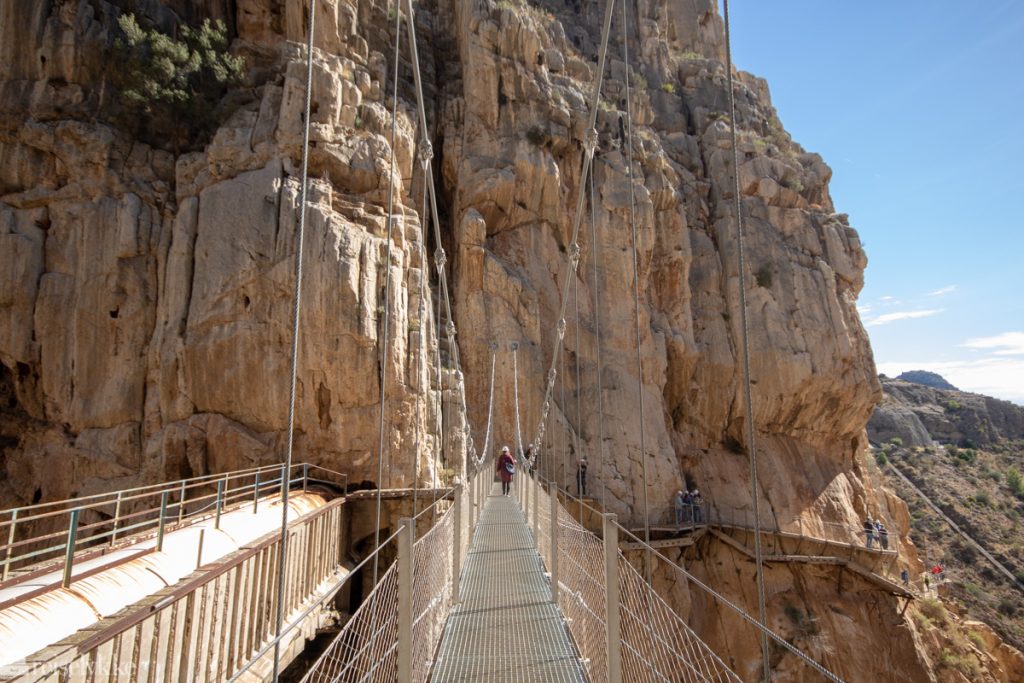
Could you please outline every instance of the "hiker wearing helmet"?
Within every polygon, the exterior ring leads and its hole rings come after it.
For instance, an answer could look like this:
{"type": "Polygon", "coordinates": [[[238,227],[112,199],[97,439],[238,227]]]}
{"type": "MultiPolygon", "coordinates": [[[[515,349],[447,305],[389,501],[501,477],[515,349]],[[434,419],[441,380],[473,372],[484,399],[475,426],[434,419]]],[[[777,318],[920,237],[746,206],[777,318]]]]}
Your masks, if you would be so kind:
{"type": "Polygon", "coordinates": [[[504,446],[496,463],[496,470],[501,479],[502,487],[502,495],[506,496],[510,493],[511,487],[515,472],[515,462],[509,450],[508,446],[504,446]]]}

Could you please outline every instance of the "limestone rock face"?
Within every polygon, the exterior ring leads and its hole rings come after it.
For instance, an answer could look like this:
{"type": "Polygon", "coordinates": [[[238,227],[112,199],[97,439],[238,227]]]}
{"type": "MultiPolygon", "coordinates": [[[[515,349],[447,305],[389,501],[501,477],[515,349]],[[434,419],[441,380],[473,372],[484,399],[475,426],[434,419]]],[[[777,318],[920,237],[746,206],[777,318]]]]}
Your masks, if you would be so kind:
{"type": "MultiPolygon", "coordinates": [[[[397,117],[392,118],[393,5],[374,0],[320,0],[316,19],[311,136],[295,410],[296,461],[311,461],[385,487],[425,483],[463,472],[466,433],[483,443],[492,352],[497,343],[494,443],[515,442],[515,366],[523,442],[536,434],[565,278],[571,278],[566,332],[540,464],[543,475],[571,486],[578,456],[589,457],[591,493],[633,526],[667,507],[676,488],[697,485],[717,510],[750,509],[751,499],[745,425],[752,418],[757,436],[760,510],[780,528],[857,527],[864,515],[886,518],[902,538],[910,521],[901,502],[874,487],[863,464],[864,425],[881,394],[866,333],[854,308],[867,260],[856,232],[828,197],[829,167],[784,133],[763,80],[740,71],[735,82],[754,415],[744,409],[736,229],[722,21],[712,1],[646,0],[631,4],[628,65],[616,15],[597,115],[598,148],[591,183],[580,176],[582,148],[595,81],[602,5],[441,0],[416,6],[428,130],[420,129],[407,47],[399,65],[397,117]],[[469,415],[463,415],[453,350],[438,341],[439,282],[425,255],[445,249],[469,415]],[[421,138],[433,141],[441,239],[426,230],[423,171],[415,156],[421,138]],[[581,205],[579,271],[566,271],[577,207],[581,205]],[[383,478],[377,476],[381,376],[386,409],[383,478]],[[386,218],[392,188],[396,220],[386,218]]],[[[236,109],[201,150],[176,155],[140,143],[102,122],[111,42],[122,0],[63,0],[0,6],[0,482],[0,503],[19,504],[283,460],[287,426],[305,78],[305,4],[299,0],[205,0],[137,3],[145,21],[171,31],[178,23],[223,18],[249,70],[236,109]]],[[[832,611],[814,610],[822,637],[804,645],[849,680],[933,679],[892,598],[858,585],[832,611]]],[[[691,587],[666,576],[658,578],[676,606],[693,605],[693,625],[749,679],[759,660],[756,642],[730,643],[731,621],[691,587]]],[[[768,572],[770,621],[782,630],[790,605],[835,601],[834,570],[792,568],[768,572]]],[[[752,610],[751,563],[719,542],[678,560],[752,610]]],[[[807,677],[785,659],[778,666],[795,681],[807,677]]],[[[904,562],[917,563],[913,547],[899,541],[904,562]]]]}
{"type": "MultiPolygon", "coordinates": [[[[220,17],[237,29],[236,49],[248,59],[253,96],[224,123],[203,151],[178,156],[140,144],[96,119],[118,10],[110,2],[6,3],[4,7],[0,150],[0,355],[4,388],[0,500],[10,505],[282,461],[288,412],[305,64],[300,46],[304,17],[299,3],[258,2],[224,3],[147,3],[142,18],[162,27],[220,17]]],[[[306,221],[297,375],[295,457],[346,472],[353,482],[376,481],[381,367],[386,381],[385,485],[410,486],[417,468],[421,484],[435,480],[447,457],[456,471],[461,458],[440,451],[436,415],[442,387],[433,353],[434,299],[421,257],[422,229],[408,194],[424,182],[413,177],[415,126],[410,107],[401,111],[396,140],[394,248],[386,261],[391,116],[381,97],[382,57],[356,36],[355,5],[321,2],[314,82],[310,200],[306,221]],[[385,280],[390,280],[390,306],[384,307],[385,280]],[[389,344],[381,345],[386,315],[389,344]]]]}

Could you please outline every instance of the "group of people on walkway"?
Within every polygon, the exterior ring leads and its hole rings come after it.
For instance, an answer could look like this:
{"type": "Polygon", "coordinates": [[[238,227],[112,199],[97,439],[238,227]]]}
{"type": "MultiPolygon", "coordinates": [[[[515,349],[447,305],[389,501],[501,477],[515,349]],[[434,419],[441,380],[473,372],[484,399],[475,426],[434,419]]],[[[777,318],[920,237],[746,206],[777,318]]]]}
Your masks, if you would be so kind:
{"type": "Polygon", "coordinates": [[[694,487],[693,491],[683,489],[677,490],[673,498],[673,505],[675,513],[675,522],[677,527],[681,527],[685,523],[702,523],[704,520],[703,510],[704,500],[698,489],[694,487]]]}
{"type": "Polygon", "coordinates": [[[873,520],[869,517],[866,517],[863,524],[863,528],[866,538],[866,547],[871,549],[876,541],[881,550],[889,550],[889,534],[887,529],[880,519],[873,520]]]}

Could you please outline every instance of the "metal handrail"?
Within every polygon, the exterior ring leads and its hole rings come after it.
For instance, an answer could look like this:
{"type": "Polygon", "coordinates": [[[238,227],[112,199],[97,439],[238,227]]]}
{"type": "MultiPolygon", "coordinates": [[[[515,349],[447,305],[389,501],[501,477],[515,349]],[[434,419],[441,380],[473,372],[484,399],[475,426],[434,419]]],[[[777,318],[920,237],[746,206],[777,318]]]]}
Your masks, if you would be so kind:
{"type": "MultiPolygon", "coordinates": [[[[240,478],[254,475],[258,472],[273,471],[281,471],[282,465],[268,465],[259,467],[207,475],[158,484],[138,487],[80,497],[16,507],[0,511],[0,515],[8,515],[18,510],[17,523],[22,523],[61,515],[67,512],[69,507],[86,509],[119,502],[123,503],[144,498],[167,491],[175,491],[188,490],[212,484],[219,480],[240,478]],[[27,511],[38,510],[63,504],[65,509],[49,511],[34,515],[24,516],[27,511]]],[[[10,519],[0,521],[0,529],[9,526],[14,522],[10,519]]],[[[296,463],[292,469],[305,466],[296,463]]]]}
{"type": "MultiPolygon", "coordinates": [[[[0,512],[10,517],[0,523],[0,540],[6,534],[6,543],[0,543],[0,582],[7,580],[14,565],[28,567],[64,555],[65,584],[70,583],[75,554],[79,549],[92,548],[108,543],[113,548],[119,536],[155,531],[158,547],[167,528],[180,528],[186,519],[191,523],[212,511],[217,525],[224,509],[251,502],[256,513],[261,495],[280,489],[284,465],[278,464],[251,468],[99,494],[14,508],[0,512]],[[51,523],[66,517],[69,523],[65,529],[41,532],[25,539],[16,539],[16,532],[26,524],[46,520],[51,523]],[[82,514],[91,511],[104,516],[113,504],[113,515],[106,519],[80,525],[82,514]],[[154,499],[160,502],[135,511],[123,509],[145,499],[154,499]],[[216,484],[217,491],[189,498],[189,492],[216,484]],[[52,510],[53,506],[79,503],[75,507],[52,510]],[[59,538],[64,542],[43,547],[39,545],[59,538]],[[232,487],[233,481],[252,479],[232,487]],[[269,471],[274,476],[262,478],[269,471]]],[[[310,482],[309,470],[317,470],[342,479],[338,482],[323,480],[326,484],[338,485],[348,491],[348,475],[322,466],[299,463],[293,465],[288,477],[289,487],[300,485],[304,491],[310,482]]]]}

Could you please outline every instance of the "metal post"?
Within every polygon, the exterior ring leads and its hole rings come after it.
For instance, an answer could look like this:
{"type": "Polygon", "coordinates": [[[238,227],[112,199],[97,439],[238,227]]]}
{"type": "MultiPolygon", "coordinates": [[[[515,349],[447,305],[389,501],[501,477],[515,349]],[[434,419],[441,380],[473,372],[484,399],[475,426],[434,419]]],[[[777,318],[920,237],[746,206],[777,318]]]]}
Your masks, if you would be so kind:
{"type": "Polygon", "coordinates": [[[223,505],[224,481],[226,480],[222,479],[217,481],[217,492],[216,507],[214,528],[219,530],[223,505]]]}
{"type": "Polygon", "coordinates": [[[206,528],[199,528],[199,535],[197,552],[196,563],[196,569],[198,570],[202,565],[202,559],[206,528]]]}
{"type": "Polygon", "coordinates": [[[398,655],[398,681],[413,681],[412,659],[413,647],[413,585],[414,563],[413,545],[415,541],[415,535],[413,519],[403,517],[400,521],[401,530],[398,536],[397,560],[398,564],[398,635],[397,649],[398,655]]]}
{"type": "Polygon", "coordinates": [[[479,473],[475,473],[470,480],[470,499],[471,503],[470,524],[471,529],[476,527],[479,516],[478,498],[479,480],[479,473]]]}
{"type": "Polygon", "coordinates": [[[461,483],[454,488],[454,531],[453,554],[452,583],[452,595],[453,605],[460,602],[461,547],[462,535],[461,520],[462,518],[461,483]]]}
{"type": "Polygon", "coordinates": [[[539,510],[541,499],[540,495],[541,491],[540,485],[536,478],[532,477],[529,479],[530,484],[533,488],[534,497],[533,518],[533,526],[535,537],[535,544],[540,535],[539,522],[539,510]]]}
{"type": "Polygon", "coordinates": [[[605,567],[605,583],[606,603],[605,610],[608,683],[621,683],[621,644],[619,607],[620,603],[618,560],[618,534],[616,514],[606,513],[603,517],[605,567]]]}
{"type": "Polygon", "coordinates": [[[551,589],[551,594],[552,602],[557,606],[559,597],[558,543],[558,500],[556,495],[550,495],[550,540],[551,544],[550,555],[551,589]]]}
{"type": "Polygon", "coordinates": [[[11,515],[11,525],[9,529],[5,561],[0,580],[5,581],[9,573],[12,555],[19,510],[13,508],[11,515]]]}
{"type": "Polygon", "coordinates": [[[528,482],[522,480],[518,486],[521,493],[521,501],[520,499],[521,507],[528,527],[529,529],[530,511],[530,494],[528,482]]]}
{"type": "Polygon", "coordinates": [[[180,526],[183,520],[185,506],[186,488],[186,482],[183,480],[181,481],[180,490],[178,512],[178,522],[180,526]]]}
{"type": "Polygon", "coordinates": [[[258,469],[255,474],[254,484],[253,501],[253,513],[256,514],[258,510],[258,504],[260,488],[260,472],[258,469]]]}
{"type": "Polygon", "coordinates": [[[303,493],[307,492],[308,486],[308,479],[309,463],[303,463],[303,478],[302,482],[303,486],[303,493]]]}
{"type": "Polygon", "coordinates": [[[119,491],[117,492],[113,523],[113,527],[110,540],[110,545],[113,546],[117,538],[122,501],[123,492],[119,491]]]}
{"type": "Polygon", "coordinates": [[[156,551],[158,552],[162,551],[165,529],[166,512],[169,494],[168,490],[161,493],[160,511],[156,545],[156,551]]]}
{"type": "Polygon", "coordinates": [[[66,547],[65,561],[63,574],[62,587],[67,588],[71,582],[71,575],[80,513],[80,509],[76,508],[71,511],[66,547]]]}

